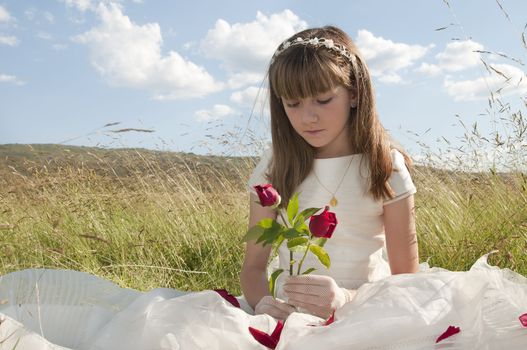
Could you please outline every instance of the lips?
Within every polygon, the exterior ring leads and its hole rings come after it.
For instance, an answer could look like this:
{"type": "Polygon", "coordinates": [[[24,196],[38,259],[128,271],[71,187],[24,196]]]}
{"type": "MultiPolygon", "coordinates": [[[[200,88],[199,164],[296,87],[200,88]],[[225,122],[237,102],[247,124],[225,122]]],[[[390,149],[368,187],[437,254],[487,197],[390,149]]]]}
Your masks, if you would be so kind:
{"type": "Polygon", "coordinates": [[[322,129],[318,130],[307,130],[304,132],[310,135],[317,135],[319,134],[324,130],[322,129]]]}

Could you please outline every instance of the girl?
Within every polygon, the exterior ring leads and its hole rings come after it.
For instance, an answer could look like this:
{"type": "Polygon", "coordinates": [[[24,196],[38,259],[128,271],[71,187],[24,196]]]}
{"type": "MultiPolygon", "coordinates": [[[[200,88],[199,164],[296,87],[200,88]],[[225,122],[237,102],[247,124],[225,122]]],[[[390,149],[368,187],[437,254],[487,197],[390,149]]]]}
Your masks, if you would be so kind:
{"type": "MultiPolygon", "coordinates": [[[[382,255],[385,239],[391,274],[412,273],[418,271],[418,258],[414,219],[414,194],[416,190],[408,172],[410,161],[404,152],[395,149],[377,116],[374,94],[367,66],[349,37],[336,26],[304,30],[284,42],[274,54],[268,73],[269,82],[272,140],[272,150],[264,154],[249,182],[249,187],[270,181],[282,196],[282,208],[294,192],[299,191],[301,209],[331,205],[339,221],[336,231],[325,247],[332,259],[331,269],[326,271],[313,259],[309,262],[328,276],[306,276],[289,278],[281,291],[289,302],[270,297],[266,272],[271,247],[251,242],[247,244],[245,258],[241,274],[241,283],[245,297],[256,313],[265,313],[284,320],[298,306],[315,315],[326,318],[336,309],[352,299],[356,289],[364,283],[377,280],[390,274],[382,255]]],[[[253,225],[264,218],[277,218],[276,211],[259,205],[254,190],[251,195],[249,225],[253,225]]],[[[284,243],[279,252],[279,266],[288,271],[289,253],[284,243]]]]}
{"type": "MultiPolygon", "coordinates": [[[[327,271],[313,259],[307,259],[304,266],[316,267],[318,275],[285,278],[280,282],[278,299],[269,297],[266,270],[271,248],[248,242],[241,277],[245,299],[209,291],[190,293],[161,288],[144,293],[119,287],[107,281],[81,272],[58,270],[24,270],[0,277],[0,348],[61,350],[68,349],[227,349],[242,350],[272,348],[279,350],[298,349],[438,349],[527,349],[527,307],[527,280],[511,271],[490,267],[483,256],[467,273],[428,269],[418,274],[418,259],[413,210],[413,195],[416,191],[408,172],[409,160],[403,151],[394,149],[377,118],[370,78],[365,64],[349,38],[334,26],[300,32],[280,45],[273,57],[269,70],[272,135],[272,149],[265,153],[249,181],[249,186],[271,181],[281,194],[285,205],[294,192],[300,192],[299,202],[304,207],[329,205],[340,221],[325,247],[331,257],[332,267],[327,271]],[[390,266],[382,256],[385,245],[390,266]],[[323,321],[333,313],[335,322],[323,321]]],[[[276,218],[276,213],[253,203],[258,199],[251,194],[250,226],[264,218],[276,218]]],[[[289,256],[285,246],[279,249],[279,266],[288,268],[289,256]]]]}

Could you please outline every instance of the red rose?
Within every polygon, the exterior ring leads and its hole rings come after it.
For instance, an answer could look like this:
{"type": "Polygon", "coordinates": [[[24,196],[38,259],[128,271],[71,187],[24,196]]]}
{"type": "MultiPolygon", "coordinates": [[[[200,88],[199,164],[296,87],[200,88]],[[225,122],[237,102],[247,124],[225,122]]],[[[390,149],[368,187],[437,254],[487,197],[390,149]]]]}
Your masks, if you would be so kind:
{"type": "Polygon", "coordinates": [[[330,206],[326,206],[324,210],[321,214],[311,216],[309,226],[309,228],[313,236],[327,238],[331,238],[334,231],[338,222],[335,213],[328,211],[329,207],[330,206]]]}
{"type": "Polygon", "coordinates": [[[277,190],[273,188],[271,184],[266,184],[262,185],[258,185],[254,186],[260,201],[260,203],[263,207],[267,207],[272,206],[276,207],[280,204],[281,198],[277,190]]]}

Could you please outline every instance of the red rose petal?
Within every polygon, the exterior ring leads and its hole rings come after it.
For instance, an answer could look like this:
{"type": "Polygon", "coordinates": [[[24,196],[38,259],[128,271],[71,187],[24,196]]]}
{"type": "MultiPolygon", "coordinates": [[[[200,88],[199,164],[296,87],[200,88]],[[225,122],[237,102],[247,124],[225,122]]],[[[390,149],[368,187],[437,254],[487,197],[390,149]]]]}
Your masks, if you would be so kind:
{"type": "Polygon", "coordinates": [[[323,326],[327,326],[333,323],[335,319],[335,312],[333,311],[332,315],[327,319],[323,325],[323,326]]]}
{"type": "Polygon", "coordinates": [[[527,313],[524,314],[520,316],[519,315],[519,319],[521,323],[524,326],[522,327],[527,327],[527,313]]]}
{"type": "Polygon", "coordinates": [[[261,344],[271,349],[275,349],[277,345],[278,342],[276,341],[270,336],[266,333],[260,330],[256,329],[252,327],[249,327],[249,331],[252,335],[256,341],[257,341],[261,344]]]}
{"type": "Polygon", "coordinates": [[[460,328],[459,327],[449,326],[448,329],[437,338],[436,343],[437,343],[443,340],[460,332],[460,328]]]}
{"type": "Polygon", "coordinates": [[[283,331],[284,324],[282,320],[278,320],[278,321],[272,334],[271,333],[271,338],[273,338],[278,343],[279,340],[281,335],[282,329],[283,331]]]}
{"type": "Polygon", "coordinates": [[[229,293],[228,292],[227,290],[223,289],[215,289],[214,291],[216,292],[235,307],[240,308],[240,306],[239,302],[236,297],[235,297],[229,293]]]}
{"type": "Polygon", "coordinates": [[[255,339],[261,344],[271,349],[275,349],[278,344],[284,325],[284,321],[278,320],[274,330],[270,336],[268,334],[260,330],[256,329],[252,327],[249,327],[249,331],[255,339]]]}

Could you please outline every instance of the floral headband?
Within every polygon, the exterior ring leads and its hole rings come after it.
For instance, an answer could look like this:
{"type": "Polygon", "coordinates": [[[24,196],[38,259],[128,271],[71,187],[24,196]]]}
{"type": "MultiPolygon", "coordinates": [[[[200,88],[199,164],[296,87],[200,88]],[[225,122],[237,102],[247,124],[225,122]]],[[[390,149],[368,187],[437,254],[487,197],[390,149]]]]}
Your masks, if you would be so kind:
{"type": "Polygon", "coordinates": [[[298,37],[290,41],[283,42],[275,52],[272,57],[270,64],[272,64],[279,55],[290,47],[292,46],[301,45],[318,47],[323,46],[328,49],[333,51],[346,58],[352,65],[356,65],[356,60],[355,55],[351,54],[344,46],[334,43],[333,39],[319,38],[306,38],[298,37]]]}

